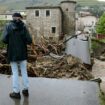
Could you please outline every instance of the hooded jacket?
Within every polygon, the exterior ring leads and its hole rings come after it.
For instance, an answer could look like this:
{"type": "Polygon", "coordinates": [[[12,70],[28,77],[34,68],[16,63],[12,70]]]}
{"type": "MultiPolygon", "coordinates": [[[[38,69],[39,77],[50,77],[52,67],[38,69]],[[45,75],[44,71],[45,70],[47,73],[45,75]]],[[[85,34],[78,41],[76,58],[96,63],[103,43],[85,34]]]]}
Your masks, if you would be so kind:
{"type": "Polygon", "coordinates": [[[27,60],[27,44],[31,44],[32,43],[32,39],[25,25],[22,21],[17,22],[14,20],[12,21],[11,21],[8,23],[6,25],[4,29],[2,37],[2,41],[7,44],[7,57],[9,62],[18,61],[27,60]]]}

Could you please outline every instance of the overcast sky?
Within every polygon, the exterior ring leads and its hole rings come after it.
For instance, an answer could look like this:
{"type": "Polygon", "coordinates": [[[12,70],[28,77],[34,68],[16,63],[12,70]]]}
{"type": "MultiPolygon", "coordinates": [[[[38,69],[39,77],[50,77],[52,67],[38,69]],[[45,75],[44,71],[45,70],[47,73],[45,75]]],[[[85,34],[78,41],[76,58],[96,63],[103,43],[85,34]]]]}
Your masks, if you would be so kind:
{"type": "Polygon", "coordinates": [[[100,1],[105,1],[105,0],[97,0],[100,1]]]}

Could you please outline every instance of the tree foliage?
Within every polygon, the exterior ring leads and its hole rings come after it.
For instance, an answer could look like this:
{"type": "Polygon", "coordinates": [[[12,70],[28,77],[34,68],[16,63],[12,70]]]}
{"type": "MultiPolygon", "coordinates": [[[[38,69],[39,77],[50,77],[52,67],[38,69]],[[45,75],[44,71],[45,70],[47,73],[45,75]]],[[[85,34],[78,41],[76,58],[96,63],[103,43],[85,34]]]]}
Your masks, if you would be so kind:
{"type": "Polygon", "coordinates": [[[0,20],[0,32],[2,32],[5,25],[8,21],[6,20],[0,20]]]}
{"type": "Polygon", "coordinates": [[[105,12],[100,18],[97,24],[96,31],[98,34],[105,34],[105,12]]]}
{"type": "Polygon", "coordinates": [[[1,41],[1,37],[3,30],[4,27],[7,22],[6,20],[0,20],[0,49],[5,47],[6,45],[1,41]]]}
{"type": "Polygon", "coordinates": [[[92,6],[90,6],[90,10],[89,10],[92,14],[94,16],[99,18],[101,15],[102,17],[102,15],[104,12],[104,8],[103,7],[105,6],[94,5],[92,6]]]}

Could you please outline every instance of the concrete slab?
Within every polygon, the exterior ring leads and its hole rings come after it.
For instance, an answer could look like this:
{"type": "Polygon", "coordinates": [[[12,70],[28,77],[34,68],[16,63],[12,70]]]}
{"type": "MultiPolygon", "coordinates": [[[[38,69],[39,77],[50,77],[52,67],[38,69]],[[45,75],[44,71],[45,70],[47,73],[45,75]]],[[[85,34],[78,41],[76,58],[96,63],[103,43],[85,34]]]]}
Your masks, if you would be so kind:
{"type": "Polygon", "coordinates": [[[12,88],[11,83],[11,78],[7,78],[9,77],[7,76],[0,75],[0,105],[99,105],[99,99],[98,94],[99,96],[99,90],[98,85],[97,83],[85,81],[86,82],[81,81],[71,80],[55,79],[37,78],[30,78],[30,89],[29,94],[30,94],[29,98],[24,97],[22,96],[21,100],[14,100],[10,98],[8,94],[12,91],[11,88],[12,88]]]}

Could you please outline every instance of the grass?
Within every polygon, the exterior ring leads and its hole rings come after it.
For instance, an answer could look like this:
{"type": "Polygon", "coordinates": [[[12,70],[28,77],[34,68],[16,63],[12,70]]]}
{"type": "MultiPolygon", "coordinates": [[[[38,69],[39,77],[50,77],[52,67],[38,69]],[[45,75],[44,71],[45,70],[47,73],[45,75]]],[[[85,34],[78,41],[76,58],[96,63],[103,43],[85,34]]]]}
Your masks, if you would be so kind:
{"type": "Polygon", "coordinates": [[[1,40],[1,36],[2,32],[0,32],[0,49],[1,49],[6,47],[6,43],[5,45],[1,40]]]}
{"type": "Polygon", "coordinates": [[[5,25],[8,21],[2,20],[0,20],[0,49],[7,47],[6,46],[1,40],[1,36],[3,31],[3,29],[5,25]]]}
{"type": "Polygon", "coordinates": [[[99,96],[100,100],[100,105],[105,105],[105,94],[102,92],[101,91],[99,96]]]}
{"type": "Polygon", "coordinates": [[[105,39],[101,39],[100,41],[104,43],[105,43],[105,39]]]}
{"type": "Polygon", "coordinates": [[[98,43],[94,41],[92,41],[92,49],[94,50],[100,47],[99,43],[98,43]]]}

